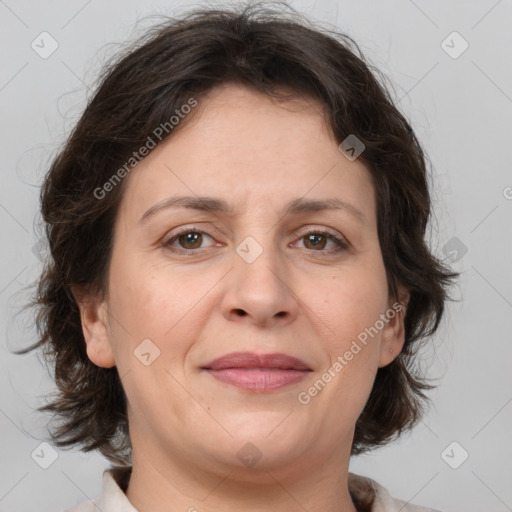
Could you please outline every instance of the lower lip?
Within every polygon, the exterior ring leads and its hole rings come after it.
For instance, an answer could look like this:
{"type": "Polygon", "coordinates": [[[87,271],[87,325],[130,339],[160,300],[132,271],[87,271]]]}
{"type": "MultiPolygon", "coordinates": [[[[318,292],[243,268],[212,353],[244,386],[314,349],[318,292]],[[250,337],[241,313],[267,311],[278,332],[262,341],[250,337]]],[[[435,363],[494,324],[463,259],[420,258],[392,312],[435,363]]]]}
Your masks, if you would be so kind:
{"type": "Polygon", "coordinates": [[[218,380],[235,386],[242,389],[258,392],[265,392],[275,390],[291,385],[300,381],[310,373],[309,371],[294,370],[287,370],[258,368],[254,369],[231,368],[222,370],[207,370],[212,376],[218,380]]]}

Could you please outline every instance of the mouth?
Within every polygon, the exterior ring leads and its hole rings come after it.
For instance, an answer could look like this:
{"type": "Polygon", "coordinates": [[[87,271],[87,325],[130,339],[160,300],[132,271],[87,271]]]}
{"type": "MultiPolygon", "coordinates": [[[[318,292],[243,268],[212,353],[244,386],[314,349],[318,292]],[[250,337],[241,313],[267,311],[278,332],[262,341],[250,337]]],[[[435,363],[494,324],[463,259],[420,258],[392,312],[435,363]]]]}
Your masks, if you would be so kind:
{"type": "Polygon", "coordinates": [[[258,354],[250,352],[234,352],[223,356],[214,360],[201,368],[218,380],[245,390],[256,392],[264,392],[276,390],[296,383],[300,381],[313,371],[307,363],[295,357],[280,353],[264,354],[258,354]]]}

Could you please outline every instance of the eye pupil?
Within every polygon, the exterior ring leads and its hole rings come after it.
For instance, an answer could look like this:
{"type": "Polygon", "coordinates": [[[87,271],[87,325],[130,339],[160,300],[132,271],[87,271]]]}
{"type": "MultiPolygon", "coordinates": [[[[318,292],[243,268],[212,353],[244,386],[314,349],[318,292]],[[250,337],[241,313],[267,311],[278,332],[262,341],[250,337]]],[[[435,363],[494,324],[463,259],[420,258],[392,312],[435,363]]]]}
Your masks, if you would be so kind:
{"type": "Polygon", "coordinates": [[[324,248],[326,242],[326,238],[324,235],[318,234],[311,234],[306,237],[307,241],[313,245],[313,247],[318,248],[318,247],[323,248],[324,248]]]}
{"type": "Polygon", "coordinates": [[[196,248],[200,246],[201,244],[202,238],[201,240],[202,235],[199,233],[195,233],[191,232],[186,234],[179,237],[180,239],[180,244],[192,244],[192,247],[185,247],[188,248],[196,248]]]}

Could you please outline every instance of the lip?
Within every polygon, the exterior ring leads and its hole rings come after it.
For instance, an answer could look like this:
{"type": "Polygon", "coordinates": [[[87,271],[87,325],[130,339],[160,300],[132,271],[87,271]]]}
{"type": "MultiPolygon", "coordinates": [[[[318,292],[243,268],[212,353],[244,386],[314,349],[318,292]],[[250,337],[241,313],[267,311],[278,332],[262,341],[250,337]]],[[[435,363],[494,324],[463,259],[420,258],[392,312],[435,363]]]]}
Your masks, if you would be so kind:
{"type": "Polygon", "coordinates": [[[257,392],[273,391],[298,382],[307,376],[312,370],[305,362],[295,357],[280,353],[262,354],[257,354],[253,352],[233,352],[216,359],[201,367],[216,379],[222,382],[230,384],[242,389],[257,392]]]}
{"type": "Polygon", "coordinates": [[[218,358],[203,366],[203,369],[216,370],[220,370],[238,368],[251,369],[260,368],[288,370],[294,370],[311,371],[312,369],[303,361],[295,357],[280,353],[259,354],[252,352],[233,352],[218,358]]]}

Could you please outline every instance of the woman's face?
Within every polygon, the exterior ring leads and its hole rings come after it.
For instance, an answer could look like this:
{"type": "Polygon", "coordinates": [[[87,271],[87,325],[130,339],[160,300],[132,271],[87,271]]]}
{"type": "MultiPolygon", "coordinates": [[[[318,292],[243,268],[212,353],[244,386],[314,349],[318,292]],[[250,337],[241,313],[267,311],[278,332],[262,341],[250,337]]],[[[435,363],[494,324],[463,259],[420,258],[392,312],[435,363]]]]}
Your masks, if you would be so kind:
{"type": "Polygon", "coordinates": [[[251,472],[280,468],[286,472],[313,467],[349,454],[354,426],[368,398],[378,367],[388,364],[401,350],[403,339],[402,319],[391,306],[377,232],[376,203],[369,174],[362,162],[349,160],[338,148],[321,115],[320,105],[308,99],[282,104],[247,89],[232,85],[216,89],[200,102],[190,123],[156,148],[130,173],[116,221],[107,295],[97,308],[82,314],[89,358],[99,366],[117,366],[127,396],[134,460],[148,458],[155,465],[184,464],[251,472]],[[219,357],[236,352],[263,355],[278,353],[300,359],[308,370],[289,369],[279,357],[230,359],[223,370],[209,364],[219,357]],[[184,196],[190,204],[208,196],[202,208],[185,207],[185,200],[171,205],[173,199],[184,196]],[[282,369],[265,367],[273,363],[282,369]]]}

